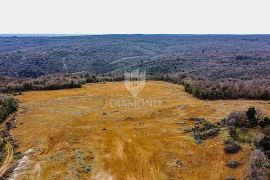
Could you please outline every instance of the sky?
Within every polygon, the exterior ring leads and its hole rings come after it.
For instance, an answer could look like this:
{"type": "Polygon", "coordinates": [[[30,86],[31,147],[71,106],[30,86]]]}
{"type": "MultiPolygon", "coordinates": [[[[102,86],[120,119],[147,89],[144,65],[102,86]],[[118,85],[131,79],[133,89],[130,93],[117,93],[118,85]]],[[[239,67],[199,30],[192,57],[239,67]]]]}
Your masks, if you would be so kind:
{"type": "Polygon", "coordinates": [[[270,13],[268,0],[161,0],[64,0],[0,0],[0,34],[270,34],[270,28],[269,21],[270,13]]]}

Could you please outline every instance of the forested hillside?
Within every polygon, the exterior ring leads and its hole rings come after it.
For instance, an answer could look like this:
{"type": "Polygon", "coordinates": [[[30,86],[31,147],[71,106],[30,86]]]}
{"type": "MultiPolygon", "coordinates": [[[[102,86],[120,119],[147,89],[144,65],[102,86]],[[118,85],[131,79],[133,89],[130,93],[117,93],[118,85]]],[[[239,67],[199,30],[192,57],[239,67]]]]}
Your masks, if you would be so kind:
{"type": "Polygon", "coordinates": [[[270,36],[266,35],[247,35],[243,36],[235,35],[182,35],[101,35],[103,36],[45,37],[0,37],[0,75],[4,76],[23,77],[35,77],[57,73],[68,73],[86,71],[93,74],[100,74],[118,72],[134,69],[140,67],[147,70],[148,73],[183,73],[203,77],[213,80],[224,78],[251,79],[269,79],[270,57],[270,36]]]}

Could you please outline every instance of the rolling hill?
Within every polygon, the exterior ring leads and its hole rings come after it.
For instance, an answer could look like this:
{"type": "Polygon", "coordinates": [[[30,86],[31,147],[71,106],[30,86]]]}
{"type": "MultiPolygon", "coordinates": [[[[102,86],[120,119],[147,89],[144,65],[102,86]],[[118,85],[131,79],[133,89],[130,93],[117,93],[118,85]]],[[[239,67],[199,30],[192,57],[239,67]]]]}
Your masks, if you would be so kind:
{"type": "Polygon", "coordinates": [[[85,71],[95,74],[100,74],[122,72],[125,70],[131,70],[139,67],[148,71],[146,72],[151,74],[162,73],[172,73],[179,72],[207,78],[213,80],[224,78],[249,79],[269,79],[270,75],[269,71],[270,65],[270,35],[93,35],[91,36],[60,36],[52,37],[48,36],[40,37],[22,37],[18,36],[6,37],[0,37],[0,75],[4,76],[21,77],[35,77],[57,73],[69,73],[85,71]]]}

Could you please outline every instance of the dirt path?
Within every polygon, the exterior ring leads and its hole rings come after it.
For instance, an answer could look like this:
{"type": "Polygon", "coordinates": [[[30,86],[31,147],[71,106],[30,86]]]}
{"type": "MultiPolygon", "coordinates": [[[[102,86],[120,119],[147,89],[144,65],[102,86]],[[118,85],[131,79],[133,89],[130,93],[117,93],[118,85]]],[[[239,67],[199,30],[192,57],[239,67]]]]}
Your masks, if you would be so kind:
{"type": "Polygon", "coordinates": [[[258,107],[270,115],[270,102],[260,101],[230,100],[224,101],[205,101],[199,100],[184,92],[184,87],[164,82],[155,82],[149,81],[137,99],[133,98],[122,82],[112,83],[89,84],[79,89],[73,89],[53,91],[28,92],[18,97],[22,105],[29,109],[16,119],[17,128],[12,129],[12,133],[20,145],[19,150],[23,152],[34,147],[35,151],[29,158],[33,167],[29,167],[19,179],[28,179],[36,176],[35,168],[35,164],[39,163],[40,179],[106,179],[119,180],[134,179],[138,180],[149,179],[224,179],[230,175],[238,179],[243,179],[248,172],[248,158],[250,151],[250,146],[243,144],[243,151],[233,155],[225,154],[223,150],[223,137],[221,136],[207,140],[200,145],[196,144],[189,134],[183,133],[182,129],[189,124],[188,118],[195,117],[201,117],[213,121],[218,121],[232,111],[237,110],[245,110],[250,106],[258,107]],[[225,166],[227,160],[238,160],[241,164],[240,168],[232,169],[225,166]],[[147,104],[140,104],[135,108],[129,106],[135,100],[143,100],[147,100],[147,104]],[[156,100],[161,103],[152,103],[156,100]],[[187,124],[181,124],[177,122],[184,122],[187,124]]]}
{"type": "Polygon", "coordinates": [[[7,155],[1,167],[0,168],[0,177],[2,177],[8,168],[10,164],[11,160],[12,162],[13,156],[13,149],[12,145],[8,142],[7,142],[4,149],[5,149],[5,150],[7,154],[7,155]]]}
{"type": "MultiPolygon", "coordinates": [[[[5,173],[7,169],[8,169],[13,158],[14,150],[12,145],[8,140],[4,148],[7,154],[7,155],[3,163],[0,168],[0,177],[2,177],[5,173]]],[[[3,124],[0,124],[0,131],[3,131],[7,122],[15,121],[15,116],[17,116],[22,114],[27,111],[26,110],[24,107],[19,107],[17,111],[9,115],[6,120],[1,123],[3,124]]]]}

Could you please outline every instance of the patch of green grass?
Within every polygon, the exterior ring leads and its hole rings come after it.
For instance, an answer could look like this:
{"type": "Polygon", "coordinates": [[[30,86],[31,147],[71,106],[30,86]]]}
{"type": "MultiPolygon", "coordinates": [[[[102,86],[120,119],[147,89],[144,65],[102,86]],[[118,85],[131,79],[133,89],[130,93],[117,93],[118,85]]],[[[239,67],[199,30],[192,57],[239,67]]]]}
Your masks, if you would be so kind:
{"type": "Polygon", "coordinates": [[[221,128],[221,129],[220,133],[222,137],[224,140],[224,141],[228,141],[233,140],[230,134],[230,132],[228,128],[221,128]]]}
{"type": "Polygon", "coordinates": [[[235,140],[239,141],[237,142],[246,143],[251,143],[253,138],[253,135],[250,130],[246,129],[248,130],[244,130],[240,128],[236,128],[236,130],[237,136],[235,140]]]}

